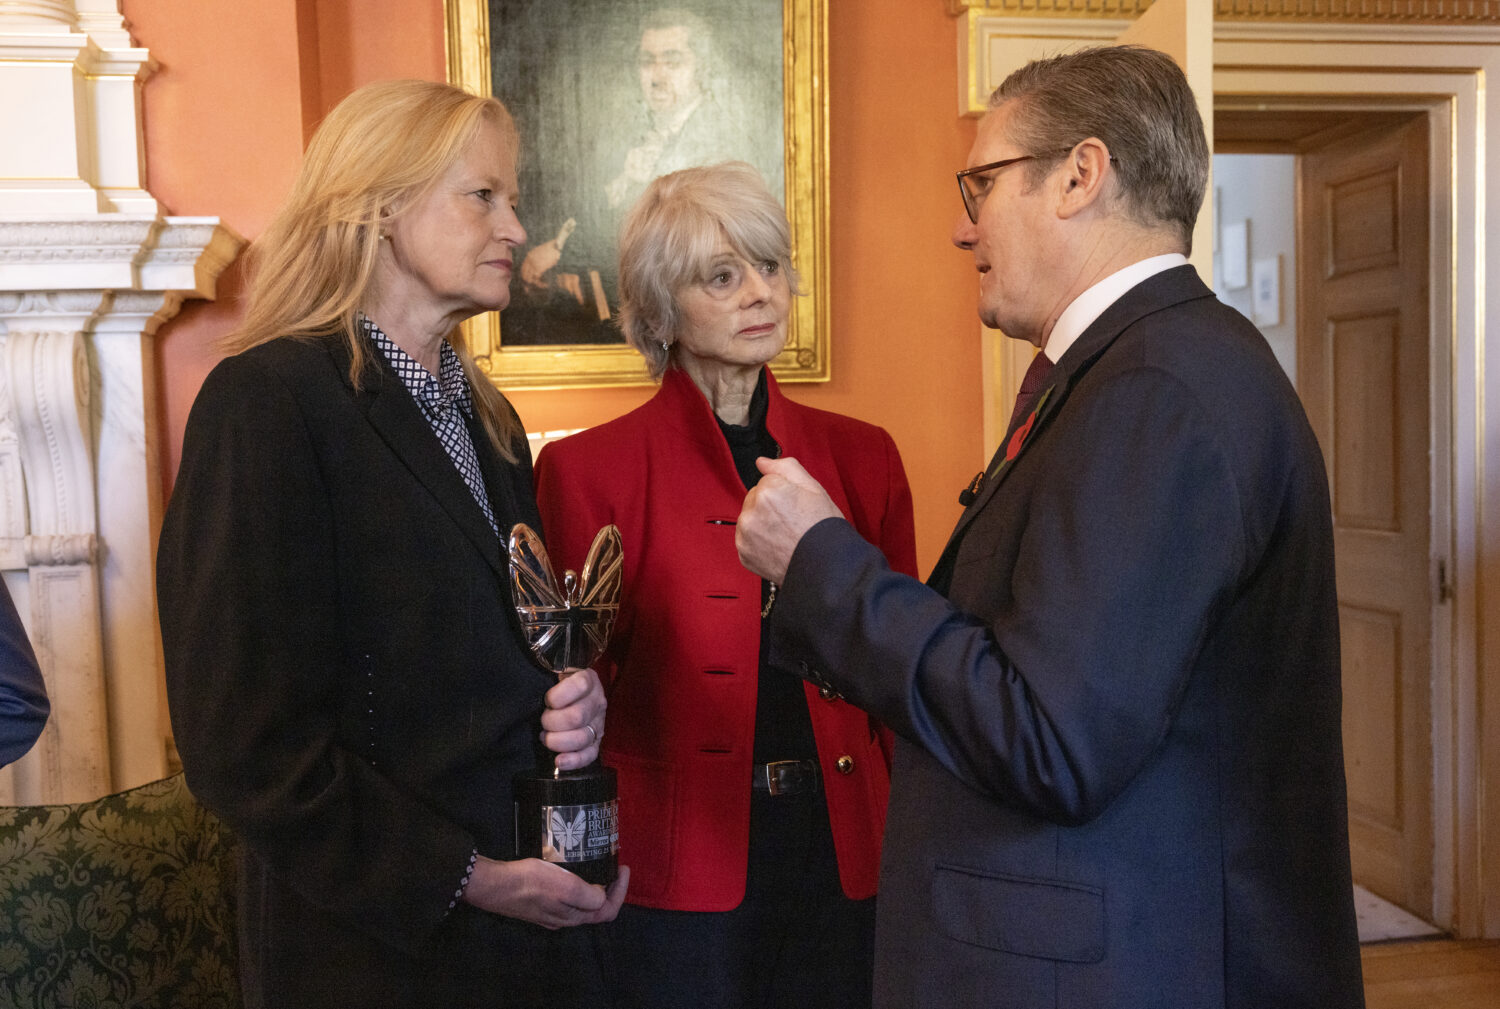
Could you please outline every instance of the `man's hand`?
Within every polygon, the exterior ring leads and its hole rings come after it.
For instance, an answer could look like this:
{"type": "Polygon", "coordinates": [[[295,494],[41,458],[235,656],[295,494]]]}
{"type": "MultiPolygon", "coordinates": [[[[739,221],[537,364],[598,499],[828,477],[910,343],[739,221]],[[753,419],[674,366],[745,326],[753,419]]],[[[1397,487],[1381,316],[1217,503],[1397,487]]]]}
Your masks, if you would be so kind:
{"type": "Polygon", "coordinates": [[[522,262],[521,275],[523,281],[528,287],[540,289],[548,286],[547,274],[560,261],[561,251],[554,241],[550,240],[534,247],[528,251],[522,262]]]}
{"type": "Polygon", "coordinates": [[[521,277],[526,287],[534,289],[544,289],[550,284],[547,275],[559,262],[565,244],[577,226],[576,218],[569,217],[563,224],[555,237],[532,248],[523,259],[521,270],[521,277]]]}
{"type": "Polygon", "coordinates": [[[824,519],[843,516],[818,482],[793,458],[772,459],[761,457],[756,462],[763,477],[746,497],[736,528],[736,545],[742,564],[751,571],[777,584],[782,583],[796,546],[807,530],[824,519]]]}
{"type": "Polygon", "coordinates": [[[597,675],[592,669],[575,669],[544,694],[546,708],[541,717],[543,745],[559,755],[554,759],[558,768],[565,771],[586,767],[599,756],[599,741],[603,738],[606,704],[605,692],[597,675]]]}
{"type": "Polygon", "coordinates": [[[609,205],[613,208],[623,205],[634,190],[647,184],[657,175],[656,167],[664,150],[666,138],[653,130],[641,145],[631,148],[625,158],[621,172],[605,186],[605,190],[609,205]]]}

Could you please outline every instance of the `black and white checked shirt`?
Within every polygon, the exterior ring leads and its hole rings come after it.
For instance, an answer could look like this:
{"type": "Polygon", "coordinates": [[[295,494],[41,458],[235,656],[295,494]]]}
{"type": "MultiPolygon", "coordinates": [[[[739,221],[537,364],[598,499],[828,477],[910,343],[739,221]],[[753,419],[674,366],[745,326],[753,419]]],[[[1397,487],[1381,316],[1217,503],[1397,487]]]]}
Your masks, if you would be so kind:
{"type": "Polygon", "coordinates": [[[373,321],[361,316],[360,323],[365,333],[389,363],[415,400],[494,531],[498,534],[498,527],[485,487],[475,448],[464,418],[473,416],[473,402],[458,354],[447,341],[441,343],[439,374],[435,377],[386,335],[373,321]]]}

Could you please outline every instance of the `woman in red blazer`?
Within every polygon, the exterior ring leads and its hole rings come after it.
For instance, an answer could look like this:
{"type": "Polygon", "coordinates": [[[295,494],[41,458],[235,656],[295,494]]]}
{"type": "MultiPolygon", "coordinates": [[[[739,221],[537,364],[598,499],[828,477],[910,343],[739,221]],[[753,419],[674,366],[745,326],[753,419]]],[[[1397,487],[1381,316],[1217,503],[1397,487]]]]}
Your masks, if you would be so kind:
{"type": "Polygon", "coordinates": [[[622,532],[625,560],[622,605],[609,650],[597,667],[609,690],[610,717],[602,757],[620,775],[620,861],[633,869],[628,903],[610,932],[616,993],[625,1006],[869,1006],[874,897],[889,778],[889,735],[863,712],[762,661],[761,623],[776,590],[739,565],[733,527],[747,488],[757,481],[756,456],[794,456],[823,483],[853,525],[902,572],[915,570],[911,498],[897,449],[886,431],[863,422],[797,405],[783,396],[765,365],[784,347],[795,284],[786,215],[751,167],[730,163],[674,173],[653,181],[625,221],[621,242],[622,327],[662,385],[650,402],[619,419],[544,447],[537,464],[537,494],[554,564],[579,570],[596,530],[613,522],[622,532]]]}

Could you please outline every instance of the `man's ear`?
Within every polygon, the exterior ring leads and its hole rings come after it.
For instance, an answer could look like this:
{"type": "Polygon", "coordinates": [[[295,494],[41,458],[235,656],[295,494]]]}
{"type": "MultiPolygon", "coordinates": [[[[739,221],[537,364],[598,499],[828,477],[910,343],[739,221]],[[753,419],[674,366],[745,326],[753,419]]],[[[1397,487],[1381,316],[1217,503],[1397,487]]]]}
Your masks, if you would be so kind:
{"type": "Polygon", "coordinates": [[[1059,182],[1058,216],[1063,219],[1071,218],[1088,208],[1102,205],[1102,200],[1114,168],[1108,149],[1102,141],[1095,137],[1090,137],[1077,144],[1060,167],[1059,182]]]}

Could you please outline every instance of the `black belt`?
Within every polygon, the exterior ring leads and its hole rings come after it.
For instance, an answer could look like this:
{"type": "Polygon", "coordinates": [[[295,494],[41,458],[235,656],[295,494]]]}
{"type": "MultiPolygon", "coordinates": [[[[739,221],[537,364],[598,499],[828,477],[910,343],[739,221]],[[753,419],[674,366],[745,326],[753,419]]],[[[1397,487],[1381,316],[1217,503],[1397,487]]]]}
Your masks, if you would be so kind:
{"type": "Polygon", "coordinates": [[[785,760],[754,764],[752,768],[752,789],[767,792],[772,796],[797,794],[816,793],[819,787],[819,770],[817,761],[812,759],[799,760],[785,760]]]}

